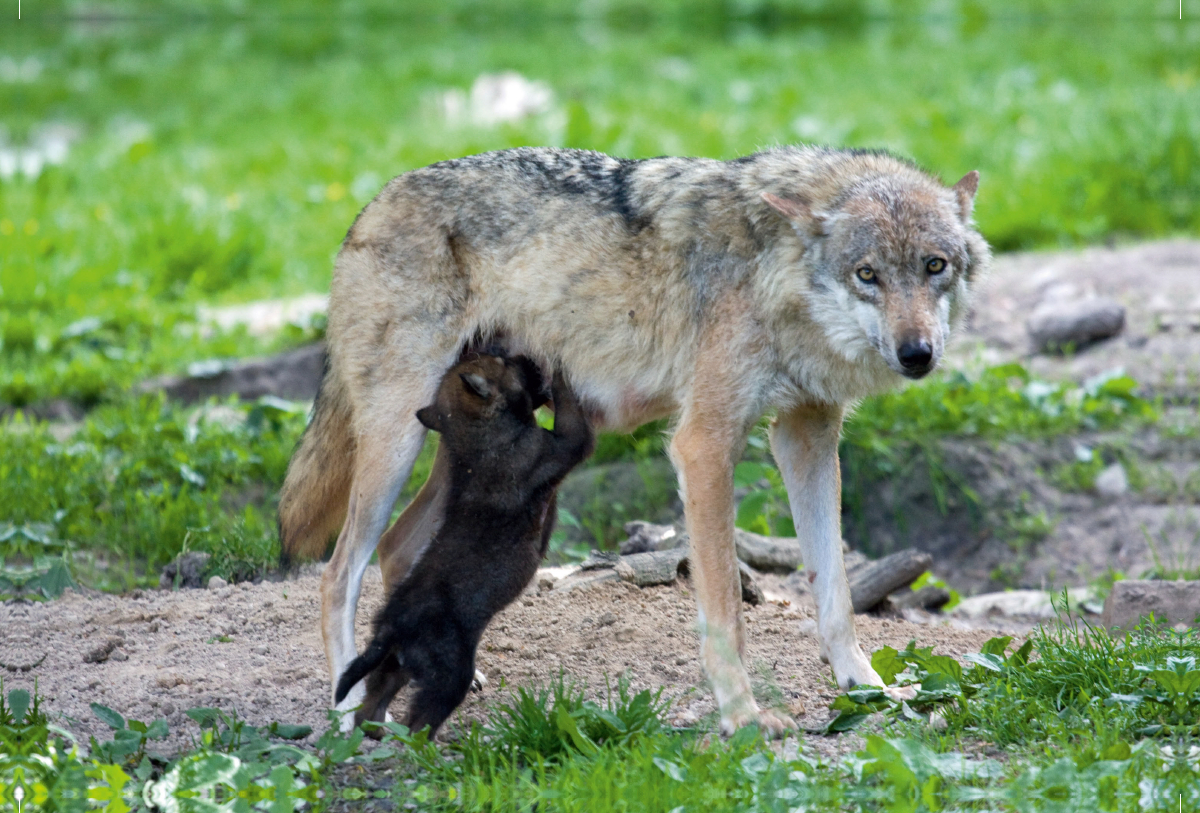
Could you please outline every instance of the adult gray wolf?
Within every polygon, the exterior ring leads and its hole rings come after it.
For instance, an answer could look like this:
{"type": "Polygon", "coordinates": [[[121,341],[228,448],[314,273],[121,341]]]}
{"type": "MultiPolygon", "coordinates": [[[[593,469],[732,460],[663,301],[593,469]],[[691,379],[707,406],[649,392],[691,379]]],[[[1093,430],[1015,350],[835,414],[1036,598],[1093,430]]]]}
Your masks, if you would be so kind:
{"type": "MultiPolygon", "coordinates": [[[[310,425],[289,467],[279,506],[283,557],[319,556],[340,525],[336,547],[322,578],[322,629],[333,682],[356,656],[353,623],[362,575],[378,542],[385,582],[395,585],[432,538],[444,506],[446,469],[437,462],[424,488],[385,535],[387,522],[424,439],[425,428],[414,418],[466,347],[490,341],[565,372],[594,426],[623,429],[665,416],[678,416],[668,452],[677,470],[693,552],[692,577],[698,600],[703,667],[715,693],[723,733],[754,723],[773,735],[792,722],[757,708],[743,661],[745,634],[734,546],[732,472],[753,426],[765,411],[775,409],[770,445],[785,482],[817,608],[820,651],[841,687],[882,682],[858,644],[841,550],[838,441],[843,415],[859,398],[932,371],[991,253],[970,220],[979,175],[972,171],[951,187],[887,153],[786,146],[729,161],[690,158],[620,159],[585,151],[527,147],[447,161],[398,176],[359,215],[342,244],[333,275],[327,330],[329,362],[310,425]]],[[[352,709],[364,696],[360,684],[338,706],[352,709]]]]}
{"type": "Polygon", "coordinates": [[[553,378],[554,430],[541,429],[533,416],[543,384],[535,365],[486,355],[455,365],[443,380],[435,403],[417,412],[421,424],[440,433],[449,473],[443,523],[428,550],[397,585],[377,616],[372,642],[339,678],[335,700],[341,700],[366,677],[366,698],[355,716],[355,724],[367,719],[382,722],[394,694],[412,678],[418,687],[403,723],[415,732],[429,725],[431,737],[466,695],[472,683],[476,650],[481,634],[494,615],[518,597],[533,576],[545,553],[555,519],[555,497],[558,483],[593,450],[593,436],[587,419],[559,371],[553,378]]]}

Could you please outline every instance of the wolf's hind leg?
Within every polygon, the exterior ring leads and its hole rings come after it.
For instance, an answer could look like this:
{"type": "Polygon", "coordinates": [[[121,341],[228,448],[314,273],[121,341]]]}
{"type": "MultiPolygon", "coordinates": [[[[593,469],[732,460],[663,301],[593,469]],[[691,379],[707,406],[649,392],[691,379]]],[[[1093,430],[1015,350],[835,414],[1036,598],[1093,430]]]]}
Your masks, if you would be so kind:
{"type": "MultiPolygon", "coordinates": [[[[372,393],[368,408],[356,418],[357,450],[348,516],[331,559],[322,576],[322,631],[329,670],[334,685],[356,655],[354,620],[364,572],[388,520],[399,493],[421,448],[425,430],[415,418],[415,413],[431,396],[436,386],[436,380],[414,384],[410,379],[403,388],[391,387],[388,392],[372,393]]],[[[359,705],[365,696],[361,681],[335,708],[345,712],[359,705]]],[[[348,714],[342,723],[348,728],[353,725],[348,714]]]]}

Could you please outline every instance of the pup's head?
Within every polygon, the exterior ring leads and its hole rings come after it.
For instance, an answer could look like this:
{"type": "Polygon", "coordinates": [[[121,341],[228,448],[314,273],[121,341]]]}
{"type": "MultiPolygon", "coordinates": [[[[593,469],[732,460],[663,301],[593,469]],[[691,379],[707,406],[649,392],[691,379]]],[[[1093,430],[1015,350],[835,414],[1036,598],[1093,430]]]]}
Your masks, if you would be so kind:
{"type": "Polygon", "coordinates": [[[846,184],[821,203],[763,192],[763,201],[788,220],[805,245],[805,264],[813,268],[806,298],[812,315],[842,352],[852,359],[874,348],[893,371],[912,379],[922,378],[940,362],[950,330],[965,308],[969,284],[988,259],[988,247],[971,223],[971,213],[980,175],[973,170],[949,189],[913,167],[886,156],[873,156],[866,170],[849,173],[846,184]]]}
{"type": "Polygon", "coordinates": [[[535,425],[534,410],[546,401],[543,391],[543,380],[538,366],[526,357],[505,358],[493,355],[477,355],[450,368],[441,383],[434,403],[417,411],[417,418],[425,426],[449,438],[483,428],[492,433],[506,425],[512,430],[535,425]]]}

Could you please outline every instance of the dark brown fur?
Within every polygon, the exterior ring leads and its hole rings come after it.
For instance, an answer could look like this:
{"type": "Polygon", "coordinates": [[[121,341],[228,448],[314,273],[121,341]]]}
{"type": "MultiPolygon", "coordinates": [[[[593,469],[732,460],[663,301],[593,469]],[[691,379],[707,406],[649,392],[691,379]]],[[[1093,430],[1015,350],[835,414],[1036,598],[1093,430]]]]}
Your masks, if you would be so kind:
{"type": "Polygon", "coordinates": [[[541,376],[528,360],[484,356],[454,366],[442,381],[436,403],[417,412],[422,424],[442,434],[440,448],[448,459],[450,486],[444,524],[427,552],[395,588],[376,620],[373,641],[339,678],[337,703],[365,676],[367,695],[354,720],[382,721],[393,695],[412,678],[419,686],[403,722],[415,731],[429,725],[434,733],[469,691],[479,638],[492,617],[522,593],[544,555],[554,520],[556,487],[567,473],[590,453],[593,443],[591,428],[560,372],[554,378],[555,429],[550,431],[538,428],[532,411],[541,400],[541,376]]]}

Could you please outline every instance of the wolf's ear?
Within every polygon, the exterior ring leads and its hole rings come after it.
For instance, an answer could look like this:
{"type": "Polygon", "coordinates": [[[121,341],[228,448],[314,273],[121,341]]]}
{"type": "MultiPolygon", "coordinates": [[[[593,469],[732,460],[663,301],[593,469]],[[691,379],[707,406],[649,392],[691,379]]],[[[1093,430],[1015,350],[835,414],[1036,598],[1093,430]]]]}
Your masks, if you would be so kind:
{"type": "Polygon", "coordinates": [[[420,422],[427,428],[438,432],[442,431],[441,423],[438,416],[435,406],[431,405],[423,408],[417,411],[416,416],[420,422]]]}
{"type": "Polygon", "coordinates": [[[493,394],[488,382],[485,378],[477,373],[462,373],[460,376],[469,389],[481,398],[487,399],[493,394]]]}
{"type": "Polygon", "coordinates": [[[956,195],[961,217],[964,222],[970,219],[973,209],[973,204],[980,178],[978,170],[972,170],[962,177],[952,188],[956,195]]]}
{"type": "Polygon", "coordinates": [[[815,213],[806,202],[791,198],[782,198],[769,192],[764,192],[760,195],[766,203],[786,218],[797,228],[814,237],[821,236],[824,232],[825,219],[823,215],[815,213]]]}

